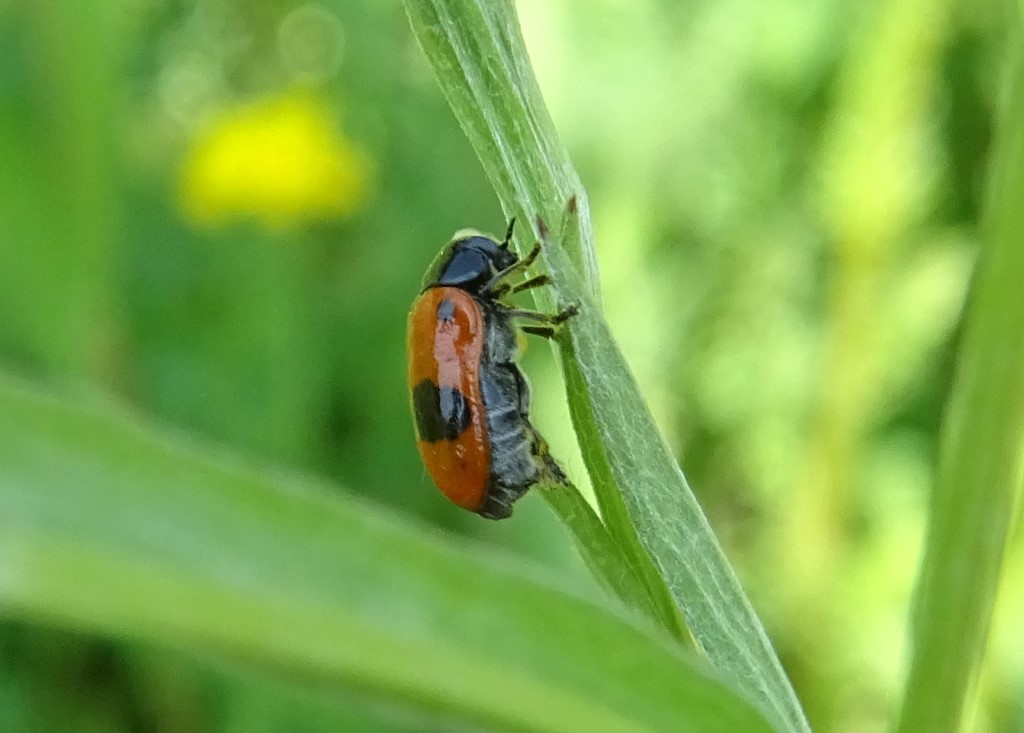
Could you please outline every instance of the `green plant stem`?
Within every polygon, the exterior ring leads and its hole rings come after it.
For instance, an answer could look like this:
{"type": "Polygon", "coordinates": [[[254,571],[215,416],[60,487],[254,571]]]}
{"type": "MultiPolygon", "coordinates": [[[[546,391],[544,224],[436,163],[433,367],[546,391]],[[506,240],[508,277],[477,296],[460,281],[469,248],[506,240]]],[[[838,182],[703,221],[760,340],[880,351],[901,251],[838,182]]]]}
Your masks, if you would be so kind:
{"type": "Polygon", "coordinates": [[[904,733],[956,731],[975,682],[985,646],[1007,538],[1024,472],[1024,252],[1021,235],[1024,230],[1024,69],[1019,49],[1015,49],[1008,102],[996,155],[981,252],[970,297],[955,379],[945,419],[940,464],[932,502],[929,532],[915,596],[912,659],[898,731],[904,733]]]}

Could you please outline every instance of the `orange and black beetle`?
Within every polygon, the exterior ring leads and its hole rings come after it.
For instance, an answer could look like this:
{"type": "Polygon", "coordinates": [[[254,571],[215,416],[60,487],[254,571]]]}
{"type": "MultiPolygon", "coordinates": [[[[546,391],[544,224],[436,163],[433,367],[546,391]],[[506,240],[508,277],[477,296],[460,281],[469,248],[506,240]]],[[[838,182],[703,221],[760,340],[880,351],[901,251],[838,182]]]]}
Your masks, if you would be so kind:
{"type": "Polygon", "coordinates": [[[409,384],[419,452],[430,475],[443,494],[459,506],[493,520],[511,516],[512,504],[538,482],[566,484],[566,475],[548,452],[547,444],[529,421],[530,390],[526,379],[516,362],[517,350],[516,318],[533,322],[522,331],[551,338],[563,322],[578,312],[574,305],[554,315],[522,309],[503,301],[505,296],[551,283],[545,274],[512,284],[511,279],[524,273],[540,254],[540,242],[521,260],[509,247],[515,219],[511,220],[502,243],[471,229],[458,232],[425,275],[422,291],[412,307],[408,327],[409,384]]]}

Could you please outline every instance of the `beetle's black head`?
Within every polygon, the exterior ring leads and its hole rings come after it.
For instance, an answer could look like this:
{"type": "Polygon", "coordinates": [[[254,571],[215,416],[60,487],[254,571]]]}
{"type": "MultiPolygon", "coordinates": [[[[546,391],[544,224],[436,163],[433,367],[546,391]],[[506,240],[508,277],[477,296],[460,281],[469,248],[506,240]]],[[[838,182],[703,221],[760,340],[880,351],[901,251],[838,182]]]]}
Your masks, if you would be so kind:
{"type": "Polygon", "coordinates": [[[475,295],[487,284],[496,273],[509,267],[518,261],[517,255],[508,248],[508,239],[500,243],[482,233],[471,230],[464,230],[457,233],[453,239],[437,257],[424,278],[424,288],[439,286],[457,287],[475,295]]]}

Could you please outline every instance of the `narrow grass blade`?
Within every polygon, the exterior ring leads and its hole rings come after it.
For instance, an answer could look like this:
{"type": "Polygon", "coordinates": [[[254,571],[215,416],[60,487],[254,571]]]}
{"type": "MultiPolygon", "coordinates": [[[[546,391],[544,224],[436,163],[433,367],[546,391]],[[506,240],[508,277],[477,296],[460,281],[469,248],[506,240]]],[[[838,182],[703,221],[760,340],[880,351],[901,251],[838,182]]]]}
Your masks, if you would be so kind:
{"type": "Polygon", "coordinates": [[[576,488],[559,486],[544,492],[544,498],[566,526],[571,529],[571,535],[582,558],[590,571],[611,594],[626,602],[679,640],[689,642],[688,630],[677,608],[666,594],[653,595],[636,567],[635,559],[627,557],[592,507],[576,488]]]}
{"type": "MultiPolygon", "coordinates": [[[[810,730],[801,708],[769,640],[646,405],[636,383],[607,326],[595,309],[585,308],[560,343],[572,414],[597,495],[604,498],[603,515],[618,523],[619,537],[634,532],[657,566],[646,572],[660,572],[677,602],[698,645],[713,664],[776,715],[779,723],[792,730],[810,730]]],[[[549,257],[551,272],[559,282],[572,283],[576,275],[562,252],[554,248],[549,257]]],[[[576,229],[571,206],[562,226],[562,236],[571,239],[576,229]]],[[[637,558],[637,564],[645,569],[644,558],[637,558]]]]}
{"type": "Polygon", "coordinates": [[[916,592],[912,634],[912,659],[898,731],[902,733],[957,731],[983,655],[1009,529],[1024,475],[1024,241],[1024,82],[1024,60],[1017,50],[995,163],[983,242],[967,313],[955,378],[945,420],[941,458],[931,509],[930,527],[916,592]]]}
{"type": "Polygon", "coordinates": [[[697,642],[713,665],[767,710],[786,731],[805,731],[809,729],[793,690],[761,626],[650,413],[602,318],[591,230],[582,186],[552,125],[531,70],[512,3],[494,0],[405,0],[412,27],[455,114],[477,152],[506,212],[532,221],[537,214],[546,222],[562,221],[567,200],[574,204],[562,235],[552,240],[544,255],[560,304],[579,302],[582,314],[571,321],[560,343],[570,409],[606,527],[656,604],[677,604],[697,642]]]}

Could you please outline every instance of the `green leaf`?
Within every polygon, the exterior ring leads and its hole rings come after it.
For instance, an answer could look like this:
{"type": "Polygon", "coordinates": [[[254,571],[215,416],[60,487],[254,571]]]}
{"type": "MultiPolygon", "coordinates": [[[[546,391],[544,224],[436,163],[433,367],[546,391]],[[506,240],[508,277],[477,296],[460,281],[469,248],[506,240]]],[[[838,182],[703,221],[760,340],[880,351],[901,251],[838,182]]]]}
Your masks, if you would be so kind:
{"type": "Polygon", "coordinates": [[[0,615],[124,638],[227,655],[314,686],[346,686],[507,731],[770,731],[756,710],[663,637],[645,630],[629,619],[561,589],[558,583],[475,545],[446,540],[320,485],[244,466],[151,433],[103,406],[65,402],[0,380],[0,615]]]}
{"type": "MultiPolygon", "coordinates": [[[[652,417],[626,364],[601,316],[597,271],[585,194],[545,108],[527,56],[512,3],[489,0],[405,0],[412,27],[459,122],[465,130],[506,212],[533,221],[538,214],[544,222],[562,222],[567,202],[573,202],[559,237],[544,249],[545,263],[554,278],[558,304],[579,303],[582,309],[559,340],[571,414],[605,525],[657,610],[653,617],[678,637],[669,605],[677,605],[708,660],[770,713],[779,725],[793,732],[809,730],[800,705],[762,627],[652,417]]],[[[634,607],[644,608],[637,598],[623,598],[634,607]]],[[[540,295],[543,306],[553,306],[549,296],[540,295]]]]}
{"type": "Polygon", "coordinates": [[[1018,48],[1014,47],[1010,92],[998,146],[981,251],[970,298],[955,377],[945,419],[940,463],[931,509],[930,525],[915,598],[912,661],[898,730],[907,733],[957,731],[983,655],[1008,534],[1024,475],[1024,250],[1021,235],[1024,230],[1024,68],[1018,48]]]}
{"type": "Polygon", "coordinates": [[[549,505],[568,528],[579,553],[590,571],[608,591],[672,633],[677,639],[689,641],[686,628],[675,606],[666,594],[652,595],[648,586],[636,571],[633,558],[627,557],[592,507],[574,486],[559,486],[543,492],[549,505]]]}

